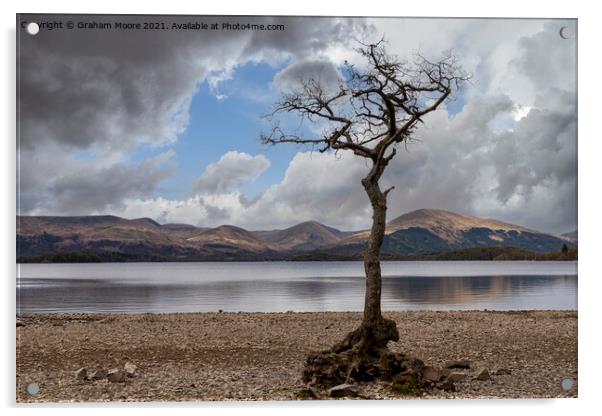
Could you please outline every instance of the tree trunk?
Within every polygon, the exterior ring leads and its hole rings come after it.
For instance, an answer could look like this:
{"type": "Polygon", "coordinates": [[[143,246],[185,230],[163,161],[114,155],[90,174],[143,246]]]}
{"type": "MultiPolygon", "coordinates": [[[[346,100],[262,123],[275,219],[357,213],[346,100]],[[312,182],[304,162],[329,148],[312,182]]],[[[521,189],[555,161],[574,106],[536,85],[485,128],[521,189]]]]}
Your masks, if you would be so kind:
{"type": "Polygon", "coordinates": [[[386,197],[379,188],[378,183],[371,182],[368,178],[361,181],[370,199],[373,211],[371,232],[367,242],[364,257],[364,265],[366,276],[366,286],[363,325],[372,326],[377,325],[382,320],[381,311],[381,278],[380,255],[380,249],[384,239],[386,220],[386,197]]]}
{"type": "Polygon", "coordinates": [[[366,276],[366,288],[363,320],[358,328],[346,335],[344,339],[328,350],[309,355],[303,374],[304,381],[320,385],[333,385],[353,379],[360,381],[378,378],[388,379],[402,372],[413,376],[421,372],[422,362],[388,350],[387,345],[388,341],[399,341],[399,336],[395,322],[381,316],[381,282],[380,249],[384,239],[386,220],[386,202],[387,192],[382,192],[374,175],[370,175],[361,181],[371,201],[373,212],[373,221],[370,235],[367,241],[364,258],[364,264],[366,276]]]}
{"type": "Polygon", "coordinates": [[[387,204],[387,193],[381,191],[377,179],[370,175],[361,181],[370,199],[373,211],[371,232],[367,242],[364,257],[364,265],[366,276],[366,288],[363,320],[359,329],[363,339],[362,341],[364,349],[373,350],[386,349],[388,341],[397,341],[399,337],[395,322],[383,318],[381,312],[381,287],[382,289],[380,258],[380,252],[385,233],[387,204]]]}
{"type": "Polygon", "coordinates": [[[339,353],[354,348],[364,354],[377,355],[387,348],[388,341],[399,341],[399,335],[394,321],[383,318],[381,312],[381,285],[380,250],[384,239],[386,222],[386,203],[387,193],[381,191],[378,182],[378,177],[372,174],[361,180],[371,202],[373,213],[373,220],[370,235],[366,244],[364,256],[364,265],[366,276],[366,287],[363,319],[361,325],[355,330],[350,333],[339,343],[332,348],[333,352],[339,353]]]}

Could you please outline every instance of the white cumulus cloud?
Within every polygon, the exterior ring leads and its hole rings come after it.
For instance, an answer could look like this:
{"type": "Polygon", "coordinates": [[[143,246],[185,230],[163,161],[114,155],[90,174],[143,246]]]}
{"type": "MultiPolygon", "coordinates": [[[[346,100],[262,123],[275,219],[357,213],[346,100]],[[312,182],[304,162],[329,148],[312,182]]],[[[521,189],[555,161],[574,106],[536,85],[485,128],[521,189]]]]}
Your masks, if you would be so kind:
{"type": "Polygon", "coordinates": [[[231,151],[226,153],[216,162],[209,164],[201,176],[196,182],[194,186],[194,194],[212,194],[216,193],[220,194],[237,188],[246,183],[255,179],[270,166],[270,162],[265,156],[261,155],[253,156],[243,152],[231,151]]]}

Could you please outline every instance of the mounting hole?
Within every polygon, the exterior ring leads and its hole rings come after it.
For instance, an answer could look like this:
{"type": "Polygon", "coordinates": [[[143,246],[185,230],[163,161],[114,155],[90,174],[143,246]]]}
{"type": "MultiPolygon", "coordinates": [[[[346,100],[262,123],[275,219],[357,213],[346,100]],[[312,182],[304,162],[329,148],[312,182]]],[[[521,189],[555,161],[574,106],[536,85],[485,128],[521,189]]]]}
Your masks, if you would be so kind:
{"type": "Polygon", "coordinates": [[[26,390],[28,394],[33,396],[38,394],[40,389],[39,390],[39,385],[36,383],[30,383],[26,386],[26,390]]]}
{"type": "Polygon", "coordinates": [[[561,382],[561,386],[562,390],[567,392],[572,390],[574,385],[574,381],[570,378],[566,377],[568,378],[563,378],[561,382]]]}
{"type": "Polygon", "coordinates": [[[559,31],[559,34],[562,39],[570,39],[574,38],[574,33],[572,29],[572,28],[566,26],[562,26],[559,31]]]}
{"type": "Polygon", "coordinates": [[[32,36],[37,34],[39,32],[39,28],[40,29],[38,24],[34,22],[31,22],[26,25],[26,30],[28,34],[32,35],[32,36]]]}

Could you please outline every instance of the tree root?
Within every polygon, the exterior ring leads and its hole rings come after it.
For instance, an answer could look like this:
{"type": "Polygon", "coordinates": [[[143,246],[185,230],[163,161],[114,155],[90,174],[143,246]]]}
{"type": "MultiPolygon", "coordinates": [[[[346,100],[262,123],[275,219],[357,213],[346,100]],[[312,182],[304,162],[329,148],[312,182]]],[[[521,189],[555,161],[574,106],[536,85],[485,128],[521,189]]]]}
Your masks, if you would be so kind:
{"type": "Polygon", "coordinates": [[[388,350],[387,345],[388,341],[399,341],[399,335],[394,321],[382,319],[378,323],[369,325],[363,324],[358,328],[350,333],[341,341],[328,350],[310,354],[307,359],[303,374],[303,381],[312,385],[327,388],[344,383],[370,381],[377,379],[386,380],[400,380],[405,383],[413,385],[420,385],[422,381],[422,370],[424,365],[421,360],[399,353],[395,353],[388,350]]]}

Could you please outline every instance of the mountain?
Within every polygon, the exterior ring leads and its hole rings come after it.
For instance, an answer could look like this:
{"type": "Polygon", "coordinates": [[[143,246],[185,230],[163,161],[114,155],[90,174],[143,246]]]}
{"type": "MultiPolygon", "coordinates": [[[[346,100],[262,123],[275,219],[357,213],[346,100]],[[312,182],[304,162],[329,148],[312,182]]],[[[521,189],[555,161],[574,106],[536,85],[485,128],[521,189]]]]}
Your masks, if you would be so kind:
{"type": "Polygon", "coordinates": [[[340,231],[334,228],[326,226],[316,221],[307,221],[283,230],[261,231],[256,231],[255,234],[266,240],[271,242],[279,246],[284,249],[296,251],[301,250],[313,250],[325,245],[333,244],[352,233],[340,231]]]}
{"type": "MultiPolygon", "coordinates": [[[[250,231],[231,225],[224,225],[214,228],[206,228],[183,224],[160,224],[148,218],[128,219],[108,215],[67,217],[49,216],[17,216],[17,256],[20,261],[216,261],[243,260],[280,260],[301,259],[306,260],[361,259],[369,231],[344,232],[314,221],[304,222],[282,230],[250,231]]],[[[388,223],[382,249],[383,258],[403,258],[448,252],[454,258],[475,256],[474,252],[466,249],[510,247],[529,253],[556,253],[566,244],[569,249],[576,248],[576,241],[567,236],[547,234],[492,219],[486,219],[433,209],[421,209],[397,217],[388,223]]],[[[495,251],[479,252],[479,256],[499,256],[502,252],[495,251]]]]}
{"type": "Polygon", "coordinates": [[[575,243],[577,243],[578,239],[578,231],[576,230],[570,232],[562,234],[562,237],[568,238],[570,240],[575,243]]]}
{"type": "Polygon", "coordinates": [[[193,246],[205,252],[209,253],[213,256],[218,255],[234,257],[239,257],[243,254],[250,255],[254,255],[276,253],[282,249],[278,246],[260,238],[251,232],[235,226],[228,225],[224,225],[219,227],[203,231],[184,240],[186,244],[193,246]]]}
{"type": "Polygon", "coordinates": [[[400,216],[389,222],[387,226],[389,233],[401,230],[413,228],[422,228],[430,231],[434,234],[448,241],[460,241],[463,232],[475,228],[484,228],[498,230],[524,232],[531,231],[523,227],[506,223],[492,219],[485,219],[477,217],[464,215],[442,210],[434,209],[420,209],[400,216]]]}
{"type": "Polygon", "coordinates": [[[129,242],[140,242],[144,241],[155,244],[169,243],[169,237],[161,232],[161,225],[150,219],[144,218],[129,220],[114,216],[61,217],[55,216],[42,216],[38,217],[17,217],[17,236],[28,241],[40,240],[40,243],[55,241],[59,246],[77,245],[85,241],[101,241],[105,240],[129,242]]]}
{"type": "Polygon", "coordinates": [[[162,231],[166,233],[173,238],[177,239],[182,238],[186,238],[191,237],[199,233],[204,231],[209,230],[209,228],[197,227],[192,225],[184,224],[175,224],[169,223],[161,226],[162,231]]]}
{"type": "MultiPolygon", "coordinates": [[[[463,215],[443,210],[429,209],[419,209],[396,218],[387,223],[385,238],[382,247],[382,252],[387,255],[408,255],[443,252],[478,247],[513,247],[536,253],[554,252],[560,250],[564,244],[571,246],[575,245],[570,239],[549,234],[539,232],[523,227],[495,220],[463,215]]],[[[356,255],[362,252],[365,243],[370,231],[363,231],[352,235],[320,250],[335,255],[356,255]]]]}
{"type": "Polygon", "coordinates": [[[283,230],[261,231],[253,232],[231,225],[224,225],[214,228],[205,228],[184,224],[160,224],[148,218],[129,219],[107,216],[66,217],[52,216],[17,216],[17,257],[21,259],[46,257],[60,253],[70,255],[62,258],[74,258],[70,254],[77,253],[83,262],[93,258],[99,258],[104,261],[146,260],[150,261],[235,260],[268,260],[285,259],[289,252],[295,252],[317,248],[325,244],[333,243],[348,234],[316,222],[306,222],[283,230]]]}
{"type": "Polygon", "coordinates": [[[129,220],[114,216],[88,216],[71,217],[49,216],[17,216],[17,258],[46,255],[56,253],[92,253],[101,255],[101,259],[108,261],[113,260],[118,261],[134,259],[139,260],[156,260],[164,258],[180,258],[193,254],[193,249],[177,244],[176,240],[170,235],[170,231],[151,219],[145,218],[129,220]]]}

